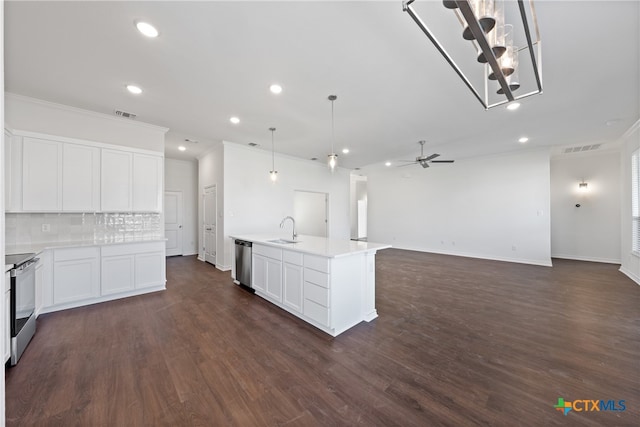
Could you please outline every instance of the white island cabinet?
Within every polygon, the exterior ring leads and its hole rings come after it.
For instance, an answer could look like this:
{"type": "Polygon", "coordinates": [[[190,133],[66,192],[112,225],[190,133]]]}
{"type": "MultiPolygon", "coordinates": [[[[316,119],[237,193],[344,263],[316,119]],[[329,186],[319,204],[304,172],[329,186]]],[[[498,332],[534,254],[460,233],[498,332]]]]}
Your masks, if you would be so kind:
{"type": "Polygon", "coordinates": [[[252,287],[257,295],[269,301],[331,335],[336,336],[363,321],[371,321],[377,317],[375,305],[375,254],[377,250],[390,247],[390,245],[342,240],[334,240],[311,236],[299,236],[298,243],[275,243],[270,241],[278,238],[271,236],[244,236],[238,235],[231,238],[253,242],[252,259],[252,287]]]}

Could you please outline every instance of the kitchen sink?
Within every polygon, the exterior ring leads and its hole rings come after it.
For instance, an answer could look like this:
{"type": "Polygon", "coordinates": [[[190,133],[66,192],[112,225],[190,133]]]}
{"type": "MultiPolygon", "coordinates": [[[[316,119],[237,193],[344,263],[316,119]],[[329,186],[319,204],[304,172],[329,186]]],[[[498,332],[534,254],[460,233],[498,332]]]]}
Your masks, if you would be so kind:
{"type": "Polygon", "coordinates": [[[280,239],[272,239],[274,240],[269,240],[266,242],[281,244],[292,244],[299,243],[301,242],[296,240],[280,239]]]}

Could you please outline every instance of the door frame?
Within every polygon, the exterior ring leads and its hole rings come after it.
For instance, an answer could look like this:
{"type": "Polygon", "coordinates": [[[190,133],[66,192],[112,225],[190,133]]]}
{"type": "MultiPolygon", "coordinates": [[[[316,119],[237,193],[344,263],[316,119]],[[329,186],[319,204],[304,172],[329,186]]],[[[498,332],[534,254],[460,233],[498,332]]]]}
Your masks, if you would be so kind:
{"type": "Polygon", "coordinates": [[[207,262],[206,257],[206,196],[207,192],[211,190],[215,190],[214,207],[214,215],[216,231],[216,237],[214,243],[214,247],[216,260],[214,265],[218,265],[218,252],[217,248],[218,244],[218,236],[217,221],[218,217],[217,200],[217,185],[215,184],[204,186],[202,196],[202,231],[203,253],[202,261],[207,262]]]}
{"type": "MultiPolygon", "coordinates": [[[[166,210],[164,205],[166,198],[167,193],[171,193],[179,195],[179,201],[182,203],[178,206],[179,212],[179,228],[181,236],[180,243],[180,253],[171,255],[167,254],[167,256],[180,256],[184,255],[184,203],[183,192],[180,190],[164,190],[163,207],[163,217],[166,221],[166,210]]],[[[164,222],[164,226],[165,238],[166,236],[166,222],[164,222]]]]}

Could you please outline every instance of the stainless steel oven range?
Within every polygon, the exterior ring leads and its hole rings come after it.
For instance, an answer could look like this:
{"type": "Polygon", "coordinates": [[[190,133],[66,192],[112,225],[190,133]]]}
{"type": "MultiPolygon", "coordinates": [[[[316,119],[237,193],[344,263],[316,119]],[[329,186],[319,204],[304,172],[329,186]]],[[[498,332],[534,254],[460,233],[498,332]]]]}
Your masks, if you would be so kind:
{"type": "Polygon", "coordinates": [[[5,258],[5,264],[14,266],[10,271],[11,281],[11,294],[10,317],[11,339],[11,366],[16,365],[22,354],[32,338],[36,330],[35,307],[35,268],[39,259],[32,253],[8,255],[5,258]]]}

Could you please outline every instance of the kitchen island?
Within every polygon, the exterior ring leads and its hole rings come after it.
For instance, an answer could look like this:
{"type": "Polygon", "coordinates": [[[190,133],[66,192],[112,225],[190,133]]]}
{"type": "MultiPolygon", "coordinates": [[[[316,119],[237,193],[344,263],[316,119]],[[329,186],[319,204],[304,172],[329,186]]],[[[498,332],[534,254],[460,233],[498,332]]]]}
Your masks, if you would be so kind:
{"type": "MultiPolygon", "coordinates": [[[[250,285],[257,295],[261,297],[331,335],[336,336],[363,321],[369,322],[377,317],[375,305],[375,255],[378,250],[391,247],[391,245],[357,241],[328,239],[320,237],[302,235],[297,237],[294,244],[280,237],[269,235],[234,235],[230,238],[252,242],[251,281],[250,285]]],[[[237,284],[234,259],[232,270],[232,277],[237,284]]]]}

